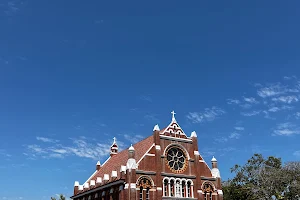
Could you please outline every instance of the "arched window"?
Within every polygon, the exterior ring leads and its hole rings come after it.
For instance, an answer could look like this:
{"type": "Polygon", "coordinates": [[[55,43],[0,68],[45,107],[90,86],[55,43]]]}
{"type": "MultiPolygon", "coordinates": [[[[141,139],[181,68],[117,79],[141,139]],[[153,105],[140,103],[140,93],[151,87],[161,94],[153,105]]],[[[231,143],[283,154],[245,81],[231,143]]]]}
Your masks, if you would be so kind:
{"type": "Polygon", "coordinates": [[[169,195],[173,197],[174,195],[175,185],[174,184],[174,180],[171,180],[170,183],[170,191],[171,195],[169,195]]]}
{"type": "Polygon", "coordinates": [[[150,200],[150,196],[149,191],[151,189],[147,188],[146,191],[146,200],[150,200]]]}
{"type": "Polygon", "coordinates": [[[164,196],[169,196],[168,193],[168,183],[169,185],[168,179],[165,179],[164,182],[164,196]]]}
{"type": "Polygon", "coordinates": [[[185,197],[185,191],[186,185],[185,181],[182,181],[182,192],[181,190],[182,194],[182,197],[185,197]]]}
{"type": "Polygon", "coordinates": [[[143,200],[143,187],[140,187],[139,200],[143,200]]]}
{"type": "Polygon", "coordinates": [[[152,187],[152,182],[150,177],[145,176],[141,176],[138,181],[138,185],[140,188],[140,192],[139,199],[142,200],[144,195],[146,196],[146,200],[150,200],[150,190],[152,187]],[[145,191],[145,194],[144,193],[145,191]]]}
{"type": "Polygon", "coordinates": [[[193,191],[193,181],[191,180],[182,179],[176,178],[177,179],[171,178],[170,179],[166,177],[163,180],[163,196],[167,197],[171,197],[188,198],[190,197],[194,198],[193,191]]]}
{"type": "Polygon", "coordinates": [[[181,197],[181,185],[179,180],[176,180],[175,191],[175,197],[181,197]]]}
{"type": "Polygon", "coordinates": [[[191,197],[191,182],[189,182],[191,181],[187,182],[187,197],[191,197]]]}
{"type": "Polygon", "coordinates": [[[205,183],[203,186],[202,191],[203,189],[204,195],[204,199],[207,200],[212,200],[212,194],[214,190],[213,186],[209,183],[205,183]]]}

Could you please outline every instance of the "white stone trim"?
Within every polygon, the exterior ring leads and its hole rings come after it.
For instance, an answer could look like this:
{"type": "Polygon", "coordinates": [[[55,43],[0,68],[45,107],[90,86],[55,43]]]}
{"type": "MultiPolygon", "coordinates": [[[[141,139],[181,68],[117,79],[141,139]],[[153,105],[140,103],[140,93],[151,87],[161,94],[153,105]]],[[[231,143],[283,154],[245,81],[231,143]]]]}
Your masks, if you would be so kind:
{"type": "Polygon", "coordinates": [[[75,181],[74,186],[74,187],[78,187],[79,185],[79,181],[75,181]]]}
{"type": "Polygon", "coordinates": [[[161,146],[159,145],[155,145],[155,149],[157,150],[161,150],[161,146]]]}
{"type": "Polygon", "coordinates": [[[162,187],[158,187],[156,188],[158,191],[162,191],[162,187]]]}
{"type": "Polygon", "coordinates": [[[101,177],[97,177],[96,182],[97,183],[102,183],[102,178],[101,177]]]}
{"type": "Polygon", "coordinates": [[[109,180],[109,174],[104,174],[104,176],[103,180],[105,181],[109,180]]]}
{"type": "Polygon", "coordinates": [[[136,188],[136,184],[135,183],[131,183],[130,186],[130,188],[134,189],[133,188],[135,189],[136,188]]]}
{"type": "Polygon", "coordinates": [[[156,124],[153,129],[153,131],[160,131],[160,129],[158,125],[159,124],[156,124]]]}
{"type": "Polygon", "coordinates": [[[196,155],[200,156],[200,155],[199,151],[194,151],[194,155],[196,155]]]}
{"type": "Polygon", "coordinates": [[[160,135],[160,138],[173,140],[185,142],[189,142],[192,143],[192,140],[190,139],[180,138],[169,136],[164,135],[160,135]]]}
{"type": "Polygon", "coordinates": [[[168,129],[169,128],[170,128],[173,123],[176,123],[179,129],[181,129],[182,133],[187,137],[187,136],[184,132],[182,128],[180,126],[176,120],[174,121],[172,120],[171,122],[165,129],[161,134],[160,132],[160,135],[164,135],[165,133],[168,129]]]}
{"type": "Polygon", "coordinates": [[[128,189],[129,185],[130,184],[126,183],[124,189],[128,189]]]}
{"type": "Polygon", "coordinates": [[[117,176],[117,171],[112,171],[111,176],[112,178],[116,178],[117,176]]]}
{"type": "Polygon", "coordinates": [[[85,183],[84,186],[85,189],[88,189],[89,187],[89,183],[85,183]]]}
{"type": "Polygon", "coordinates": [[[217,190],[218,194],[223,195],[223,191],[221,190],[217,190]]]}
{"type": "Polygon", "coordinates": [[[78,188],[79,191],[82,191],[83,189],[83,185],[79,185],[78,188]]]}
{"type": "Polygon", "coordinates": [[[148,153],[144,155],[148,156],[155,156],[155,154],[151,154],[148,153]]]}
{"type": "Polygon", "coordinates": [[[90,186],[95,186],[95,180],[90,180],[90,186]]]}
{"type": "Polygon", "coordinates": [[[148,154],[154,146],[155,145],[154,142],[151,146],[146,152],[140,159],[137,163],[138,164],[143,160],[147,153],[148,154]]]}

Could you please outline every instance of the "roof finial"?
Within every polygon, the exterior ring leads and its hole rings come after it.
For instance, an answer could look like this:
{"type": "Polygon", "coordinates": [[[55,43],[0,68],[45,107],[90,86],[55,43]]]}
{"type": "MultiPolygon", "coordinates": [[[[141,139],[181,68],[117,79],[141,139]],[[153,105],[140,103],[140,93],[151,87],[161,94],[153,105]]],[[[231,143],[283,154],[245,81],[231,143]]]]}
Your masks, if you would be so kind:
{"type": "Polygon", "coordinates": [[[176,123],[175,114],[176,114],[174,110],[171,112],[172,116],[172,121],[175,121],[176,123]]]}
{"type": "Polygon", "coordinates": [[[116,143],[116,137],[113,137],[113,143],[116,143]]]}

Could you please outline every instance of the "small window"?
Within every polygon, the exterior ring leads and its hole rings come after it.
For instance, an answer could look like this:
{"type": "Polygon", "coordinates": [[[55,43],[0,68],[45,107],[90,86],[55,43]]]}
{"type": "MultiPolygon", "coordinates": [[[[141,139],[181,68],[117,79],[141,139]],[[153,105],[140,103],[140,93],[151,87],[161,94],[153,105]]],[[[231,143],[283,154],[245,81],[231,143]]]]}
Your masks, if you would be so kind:
{"type": "Polygon", "coordinates": [[[140,192],[139,199],[142,200],[143,200],[143,187],[140,187],[140,192]]]}
{"type": "Polygon", "coordinates": [[[147,188],[146,191],[146,200],[150,200],[149,188],[147,188]]]}

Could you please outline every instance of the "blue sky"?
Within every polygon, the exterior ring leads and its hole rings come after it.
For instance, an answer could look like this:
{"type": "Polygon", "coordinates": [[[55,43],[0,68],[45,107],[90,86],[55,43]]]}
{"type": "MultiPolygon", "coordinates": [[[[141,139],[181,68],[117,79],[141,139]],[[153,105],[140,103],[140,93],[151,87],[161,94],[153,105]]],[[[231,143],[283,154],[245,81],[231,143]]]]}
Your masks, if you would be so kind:
{"type": "Polygon", "coordinates": [[[91,1],[66,0],[62,1],[2,0],[0,6],[0,130],[1,137],[0,154],[1,200],[43,200],[60,193],[71,196],[74,182],[78,180],[81,184],[93,173],[98,157],[103,164],[108,155],[109,147],[114,136],[122,148],[152,134],[152,128],[157,122],[161,128],[169,124],[172,110],[177,111],[176,119],[187,134],[195,130],[198,134],[199,150],[209,164],[212,154],[217,158],[223,179],[230,178],[230,167],[237,163],[242,165],[254,152],[282,157],[283,161],[300,160],[300,154],[300,74],[300,54],[299,1],[202,1],[91,1]]]}

